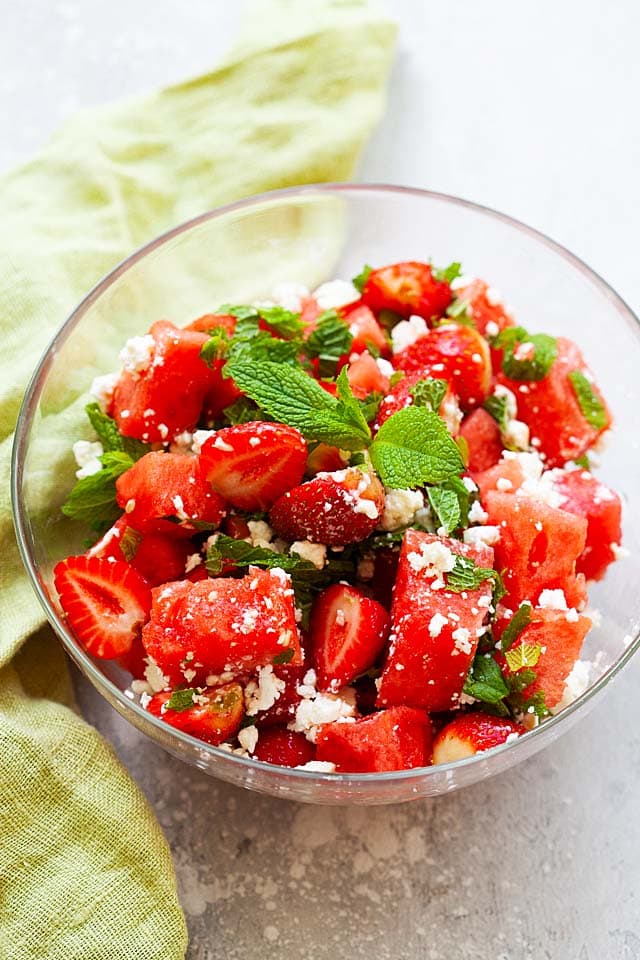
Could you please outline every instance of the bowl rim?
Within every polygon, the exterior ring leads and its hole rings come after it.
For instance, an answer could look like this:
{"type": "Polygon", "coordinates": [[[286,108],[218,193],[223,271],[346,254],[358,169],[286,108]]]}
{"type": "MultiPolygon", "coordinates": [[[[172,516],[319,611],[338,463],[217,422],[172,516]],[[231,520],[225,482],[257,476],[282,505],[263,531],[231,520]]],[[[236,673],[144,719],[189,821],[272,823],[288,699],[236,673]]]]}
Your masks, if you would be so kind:
{"type": "Polygon", "coordinates": [[[442,192],[408,186],[374,182],[324,182],[301,185],[263,192],[216,207],[172,227],[135,250],[99,279],[57,329],[40,358],[28,383],[17,418],[11,460],[11,497],[14,526],[20,555],[34,590],[50,624],[62,642],[64,649],[106,699],[104,687],[119,704],[125,717],[131,710],[141,720],[140,729],[150,722],[159,734],[159,743],[169,737],[210,755],[223,766],[227,763],[242,769],[268,775],[271,770],[275,778],[285,773],[290,779],[309,784],[316,782],[353,786],[427,779],[481,763],[491,756],[510,750],[514,760],[519,746],[535,744],[543,731],[571,727],[562,722],[580,711],[584,705],[598,696],[629,662],[640,646],[640,624],[634,626],[624,649],[602,675],[577,698],[559,712],[518,738],[463,759],[437,765],[374,773],[329,773],[281,766],[237,755],[203,741],[166,724],[131,699],[101,671],[88,654],[70,634],[40,582],[37,566],[28,549],[28,526],[20,495],[31,418],[43,389],[46,375],[58,347],[65,342],[92,304],[122,275],[137,263],[179,235],[205,223],[252,207],[316,195],[381,193],[428,199],[472,210],[528,235],[565,260],[613,303],[640,339],[640,319],[628,304],[606,280],[583,260],[543,232],[492,207],[442,192]]]}

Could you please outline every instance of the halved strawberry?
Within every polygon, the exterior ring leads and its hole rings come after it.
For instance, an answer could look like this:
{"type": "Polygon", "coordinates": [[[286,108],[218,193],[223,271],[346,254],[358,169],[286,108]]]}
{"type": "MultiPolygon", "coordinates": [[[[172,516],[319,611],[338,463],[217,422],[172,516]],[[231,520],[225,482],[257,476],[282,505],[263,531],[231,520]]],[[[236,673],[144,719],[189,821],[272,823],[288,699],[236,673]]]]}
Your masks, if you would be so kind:
{"type": "Polygon", "coordinates": [[[383,329],[378,322],[370,308],[360,300],[343,308],[338,311],[349,326],[349,330],[353,338],[351,349],[351,353],[362,353],[369,350],[370,345],[374,348],[374,352],[384,357],[390,356],[391,350],[383,329]]]}
{"type": "Polygon", "coordinates": [[[471,712],[457,717],[440,731],[435,739],[433,749],[433,764],[443,764],[467,758],[503,743],[510,737],[516,737],[526,733],[526,728],[509,719],[496,717],[480,712],[471,712]]]}
{"type": "Polygon", "coordinates": [[[144,456],[118,478],[116,485],[118,504],[125,510],[130,524],[141,532],[160,532],[169,536],[190,537],[197,528],[195,524],[203,522],[217,527],[225,514],[225,504],[221,497],[210,489],[198,458],[190,455],[165,453],[152,451],[144,456]]]}
{"type": "Polygon", "coordinates": [[[208,579],[193,583],[188,580],[182,580],[155,588],[150,618],[143,631],[143,640],[146,650],[155,660],[164,674],[175,684],[194,681],[201,683],[209,676],[231,671],[240,676],[288,657],[293,665],[301,662],[300,646],[290,577],[280,569],[266,571],[251,567],[248,574],[241,579],[225,578],[208,579]]]}
{"type": "Polygon", "coordinates": [[[299,431],[283,424],[257,421],[220,429],[213,437],[209,437],[202,447],[200,458],[206,476],[213,489],[234,506],[246,510],[266,510],[286,491],[299,484],[304,474],[308,447],[299,431]]]}
{"type": "Polygon", "coordinates": [[[154,695],[148,703],[146,709],[154,715],[159,717],[169,725],[211,744],[218,745],[237,733],[244,715],[244,702],[242,685],[233,682],[213,688],[203,688],[197,696],[198,700],[189,706],[179,709],[167,707],[172,698],[182,700],[171,691],[163,691],[154,695]]]}
{"type": "Polygon", "coordinates": [[[454,323],[448,323],[436,327],[407,347],[393,358],[395,367],[406,372],[420,371],[423,375],[447,380],[452,386],[464,410],[469,410],[481,405],[488,395],[491,384],[492,371],[490,354],[486,340],[472,327],[454,323]]]}
{"type": "Polygon", "coordinates": [[[334,722],[321,727],[317,734],[317,760],[335,763],[337,772],[379,772],[420,767],[429,765],[431,753],[432,729],[430,719],[424,711],[401,706],[380,711],[351,723],[334,722]]]}
{"type": "Polygon", "coordinates": [[[404,317],[408,317],[413,314],[429,319],[443,315],[452,298],[451,290],[448,283],[436,280],[433,276],[432,269],[428,264],[410,261],[397,263],[371,271],[363,289],[362,300],[376,313],[384,309],[392,311],[404,317]]]}
{"type": "Polygon", "coordinates": [[[54,582],[66,618],[70,626],[88,652],[100,658],[111,659],[124,655],[129,651],[143,624],[147,620],[151,604],[151,592],[145,580],[124,561],[84,556],[72,556],[56,564],[54,571],[54,582]]]}
{"type": "Polygon", "coordinates": [[[346,461],[338,448],[322,443],[320,443],[312,449],[307,458],[306,474],[312,476],[321,472],[331,472],[340,470],[345,467],[346,461]]]}
{"type": "Polygon", "coordinates": [[[273,727],[260,731],[259,738],[253,754],[255,758],[264,762],[289,767],[301,766],[315,759],[315,746],[303,734],[290,731],[283,727],[273,727]]]}
{"type": "Polygon", "coordinates": [[[349,364],[347,375],[353,393],[359,399],[363,399],[373,392],[386,394],[389,389],[389,377],[385,376],[371,354],[364,352],[349,364]]]}
{"type": "Polygon", "coordinates": [[[383,648],[389,632],[390,624],[389,615],[382,605],[348,584],[338,583],[321,592],[313,604],[310,621],[310,633],[312,656],[317,675],[318,690],[335,692],[374,665],[383,648]]]}
{"type": "Polygon", "coordinates": [[[279,535],[287,540],[308,540],[333,546],[344,545],[361,541],[371,534],[379,521],[384,505],[384,489],[377,478],[356,468],[348,468],[342,471],[318,474],[313,480],[291,489],[276,501],[269,514],[270,523],[279,535]]]}

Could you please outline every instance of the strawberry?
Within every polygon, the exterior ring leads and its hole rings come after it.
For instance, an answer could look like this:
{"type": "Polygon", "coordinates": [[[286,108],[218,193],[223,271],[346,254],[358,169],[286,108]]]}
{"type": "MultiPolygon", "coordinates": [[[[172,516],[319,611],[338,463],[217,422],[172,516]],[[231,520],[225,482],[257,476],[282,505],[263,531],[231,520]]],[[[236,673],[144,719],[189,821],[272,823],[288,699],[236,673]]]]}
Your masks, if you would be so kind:
{"type": "Polygon", "coordinates": [[[116,485],[118,503],[126,512],[130,525],[142,532],[162,532],[169,536],[190,537],[197,528],[196,524],[204,522],[216,528],[225,514],[224,502],[220,496],[211,490],[198,458],[190,455],[155,452],[149,452],[118,478],[116,485]]]}
{"type": "Polygon", "coordinates": [[[418,262],[401,262],[371,271],[363,289],[362,301],[376,313],[383,309],[392,311],[406,318],[414,314],[421,316],[428,320],[443,315],[452,298],[451,291],[448,283],[435,280],[430,265],[418,262]]]}
{"type": "Polygon", "coordinates": [[[169,691],[163,691],[154,695],[147,705],[147,710],[170,725],[199,739],[214,745],[218,745],[237,733],[244,715],[244,705],[243,690],[239,683],[232,682],[213,688],[204,688],[197,695],[198,699],[191,707],[182,705],[185,698],[169,691]],[[172,700],[179,703],[181,709],[172,709],[169,705],[172,700]]]}
{"type": "Polygon", "coordinates": [[[390,357],[390,346],[384,331],[376,319],[371,309],[360,300],[340,309],[338,312],[349,326],[349,330],[353,338],[351,349],[351,353],[362,353],[369,350],[371,345],[378,356],[390,357]]]}
{"type": "Polygon", "coordinates": [[[335,692],[374,665],[383,648],[389,632],[390,621],[388,613],[380,603],[364,595],[359,589],[339,582],[321,592],[313,604],[310,620],[310,635],[312,655],[317,675],[317,689],[335,692]]]}
{"type": "Polygon", "coordinates": [[[103,537],[87,551],[86,555],[125,560],[144,577],[151,587],[184,576],[187,559],[195,551],[195,547],[186,540],[160,534],[141,534],[128,524],[128,516],[125,512],[103,537]]]}
{"type": "Polygon", "coordinates": [[[193,330],[182,330],[167,321],[160,321],[152,325],[147,336],[148,357],[144,359],[144,350],[136,369],[124,369],[115,388],[113,398],[113,414],[121,434],[152,443],[167,440],[179,433],[194,428],[199,419],[206,394],[219,379],[219,373],[209,368],[199,356],[201,348],[208,339],[207,334],[193,330]]]}
{"type": "Polygon", "coordinates": [[[384,489],[377,478],[356,468],[348,468],[334,473],[320,473],[312,480],[288,491],[275,502],[269,514],[270,523],[280,536],[289,541],[306,539],[331,546],[338,546],[361,541],[371,534],[379,521],[384,505],[384,489]]]}
{"type": "Polygon", "coordinates": [[[389,389],[389,377],[383,374],[375,359],[368,352],[364,352],[349,364],[347,374],[350,386],[355,396],[359,399],[363,399],[373,392],[386,394],[389,389]]]}
{"type": "Polygon", "coordinates": [[[321,727],[317,734],[317,760],[335,763],[337,772],[352,773],[381,772],[426,766],[430,763],[432,732],[430,719],[424,711],[400,706],[381,711],[351,723],[334,722],[321,727]]]}
{"type": "Polygon", "coordinates": [[[480,712],[471,712],[457,717],[443,728],[435,738],[433,746],[433,764],[448,763],[473,756],[477,753],[490,749],[503,743],[511,736],[516,737],[527,732],[524,727],[507,718],[496,717],[480,712]]]}
{"type": "Polygon", "coordinates": [[[328,472],[339,471],[345,467],[345,458],[341,453],[339,448],[322,443],[318,443],[309,453],[307,459],[306,474],[312,476],[322,472],[328,472]]]}
{"type": "Polygon", "coordinates": [[[486,470],[496,464],[502,456],[503,446],[499,426],[493,417],[484,408],[478,408],[465,417],[460,426],[460,436],[466,441],[468,450],[468,469],[472,474],[486,470]]]}
{"type": "Polygon", "coordinates": [[[143,624],[148,618],[151,602],[151,592],[145,580],[124,561],[84,556],[71,556],[57,564],[54,570],[54,582],[67,622],[89,653],[100,658],[111,659],[124,655],[129,651],[143,624]]]}
{"type": "MultiPolygon", "coordinates": [[[[431,374],[419,370],[405,374],[400,381],[393,386],[383,399],[379,408],[374,425],[374,432],[378,430],[386,420],[401,409],[413,405],[414,399],[412,392],[413,388],[421,381],[429,378],[431,374]]],[[[461,415],[456,395],[449,385],[441,403],[438,413],[444,419],[449,431],[452,436],[456,436],[459,430],[461,415]]],[[[433,379],[443,379],[440,374],[434,372],[433,379]]]]}
{"type": "Polygon", "coordinates": [[[297,429],[281,424],[259,421],[241,424],[219,430],[203,444],[200,459],[206,478],[213,488],[235,507],[245,510],[266,510],[286,491],[300,483],[304,473],[307,455],[306,443],[297,429]]]}
{"type": "Polygon", "coordinates": [[[288,656],[293,665],[301,663],[300,646],[290,577],[279,569],[266,571],[251,567],[248,574],[241,579],[225,578],[208,579],[194,583],[184,580],[158,587],[152,591],[153,601],[150,618],[143,631],[143,641],[148,654],[154,657],[163,673],[175,684],[194,681],[203,682],[207,675],[231,671],[237,674],[244,674],[288,656]]]}
{"type": "Polygon", "coordinates": [[[289,767],[295,767],[303,765],[315,759],[315,747],[303,734],[290,731],[283,727],[273,727],[260,731],[259,738],[253,754],[255,758],[264,762],[289,767]]]}
{"type": "Polygon", "coordinates": [[[454,323],[447,323],[436,327],[394,356],[395,367],[407,373],[419,371],[425,376],[444,379],[449,382],[459,399],[463,410],[470,410],[481,405],[489,393],[492,375],[491,358],[486,340],[474,328],[454,323]]]}
{"type": "Polygon", "coordinates": [[[447,589],[444,581],[447,566],[451,566],[457,555],[472,559],[477,566],[491,568],[494,552],[486,546],[472,547],[454,539],[441,538],[409,528],[405,533],[393,595],[392,609],[391,646],[384,666],[377,704],[382,707],[404,704],[434,712],[447,710],[456,706],[477,647],[479,633],[487,616],[492,594],[492,579],[486,579],[476,588],[458,592],[447,589]]]}

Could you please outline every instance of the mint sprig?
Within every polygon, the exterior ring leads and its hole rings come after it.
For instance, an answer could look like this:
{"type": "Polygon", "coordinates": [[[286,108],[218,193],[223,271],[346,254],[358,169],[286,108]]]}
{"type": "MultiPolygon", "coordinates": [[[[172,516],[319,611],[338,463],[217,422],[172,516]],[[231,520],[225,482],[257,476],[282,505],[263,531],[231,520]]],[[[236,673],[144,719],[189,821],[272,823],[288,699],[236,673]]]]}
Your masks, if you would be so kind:
{"type": "Polygon", "coordinates": [[[334,376],[337,364],[341,357],[349,353],[353,340],[348,324],[339,316],[335,310],[327,310],[319,316],[316,327],[304,343],[303,348],[305,355],[311,359],[317,358],[319,362],[319,373],[321,377],[329,377],[334,376]]]}
{"type": "Polygon", "coordinates": [[[194,697],[198,690],[191,688],[173,690],[170,697],[166,703],[166,708],[176,712],[182,712],[194,706],[194,697]]]}
{"type": "Polygon", "coordinates": [[[568,375],[582,413],[589,424],[597,430],[603,430],[608,424],[608,418],[606,409],[599,396],[594,390],[592,385],[583,372],[579,370],[573,370],[568,375]]]}
{"type": "Polygon", "coordinates": [[[218,534],[214,543],[208,547],[206,558],[206,569],[213,576],[219,575],[223,568],[224,560],[231,561],[238,566],[258,566],[264,569],[272,569],[278,567],[290,573],[295,570],[311,572],[316,571],[316,567],[310,562],[299,557],[280,553],[261,547],[255,547],[246,541],[235,539],[223,534],[218,534]]]}
{"type": "Polygon", "coordinates": [[[461,275],[462,271],[460,262],[453,262],[444,268],[438,268],[432,267],[432,276],[439,282],[445,282],[450,283],[461,275]]]}
{"type": "Polygon", "coordinates": [[[482,702],[494,705],[499,704],[509,693],[509,689],[506,684],[499,666],[492,656],[485,654],[477,654],[471,666],[463,687],[463,691],[466,695],[471,696],[482,702]]]}
{"type": "Polygon", "coordinates": [[[503,350],[502,369],[506,376],[513,380],[520,381],[540,381],[547,376],[557,356],[557,342],[555,338],[543,333],[537,334],[529,334],[523,327],[510,327],[501,331],[493,341],[493,346],[503,350]],[[519,347],[530,347],[530,356],[518,358],[519,347]]]}
{"type": "Polygon", "coordinates": [[[118,477],[132,467],[134,462],[130,455],[122,451],[109,451],[99,458],[103,466],[101,470],[96,473],[78,480],[72,489],[62,509],[63,514],[68,517],[86,523],[95,531],[99,533],[103,532],[115,523],[121,512],[116,500],[116,481],[118,477]]]}
{"type": "Polygon", "coordinates": [[[119,432],[116,422],[103,411],[97,402],[92,402],[85,406],[85,412],[105,452],[124,452],[134,461],[140,458],[150,450],[150,446],[142,441],[124,436],[119,432]]]}
{"type": "Polygon", "coordinates": [[[398,411],[382,424],[370,448],[371,462],[386,486],[401,489],[411,489],[429,483],[439,483],[461,473],[464,468],[459,451],[441,418],[431,410],[424,407],[411,406],[398,411]]]}
{"type": "Polygon", "coordinates": [[[352,278],[352,283],[361,294],[373,269],[369,264],[365,264],[362,270],[359,274],[352,278]]]}
{"type": "Polygon", "coordinates": [[[460,592],[477,589],[485,580],[491,580],[495,583],[494,592],[496,588],[504,594],[501,575],[495,569],[478,567],[472,559],[459,555],[455,559],[454,568],[446,574],[447,581],[446,589],[455,592],[460,592]]]}
{"type": "Polygon", "coordinates": [[[532,618],[532,604],[525,600],[515,612],[501,635],[501,647],[503,652],[507,652],[517,640],[520,635],[531,622],[532,618]]]}

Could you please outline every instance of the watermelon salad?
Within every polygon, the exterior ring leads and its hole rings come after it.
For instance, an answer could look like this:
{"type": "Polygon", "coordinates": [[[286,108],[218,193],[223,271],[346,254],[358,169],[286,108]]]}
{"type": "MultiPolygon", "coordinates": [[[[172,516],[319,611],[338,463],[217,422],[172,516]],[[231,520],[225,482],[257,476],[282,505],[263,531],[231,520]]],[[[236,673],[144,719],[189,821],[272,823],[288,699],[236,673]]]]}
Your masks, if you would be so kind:
{"type": "Polygon", "coordinates": [[[518,738],[579,695],[589,682],[594,666],[579,655],[596,613],[587,611],[587,581],[600,580],[621,551],[621,499],[593,474],[594,452],[611,426],[611,415],[577,344],[559,335],[531,333],[516,323],[497,292],[482,280],[463,276],[457,262],[439,270],[430,263],[400,262],[325,283],[313,292],[293,282],[276,287],[270,301],[224,305],[182,327],[163,319],[122,347],[122,371],[96,379],[86,411],[96,439],[76,442],[77,480],[62,511],[93,531],[85,553],[68,557],[54,567],[55,586],[68,628],[91,656],[115,660],[132,678],[126,694],[163,723],[237,755],[273,764],[327,773],[383,772],[458,760],[518,738]]]}

